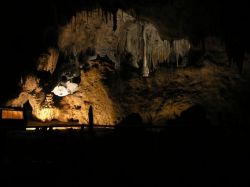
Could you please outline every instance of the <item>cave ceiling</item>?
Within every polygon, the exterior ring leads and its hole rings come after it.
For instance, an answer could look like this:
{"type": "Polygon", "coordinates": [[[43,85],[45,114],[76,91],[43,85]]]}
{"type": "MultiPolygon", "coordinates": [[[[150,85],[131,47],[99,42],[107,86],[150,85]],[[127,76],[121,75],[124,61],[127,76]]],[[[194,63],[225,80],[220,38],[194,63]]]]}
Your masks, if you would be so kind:
{"type": "Polygon", "coordinates": [[[35,2],[21,1],[12,1],[6,2],[5,6],[6,12],[1,12],[1,17],[3,17],[3,36],[2,34],[3,45],[6,46],[3,53],[6,60],[13,51],[16,55],[14,61],[18,59],[26,59],[30,62],[18,66],[27,66],[24,68],[29,68],[30,64],[40,53],[50,45],[57,45],[55,39],[58,34],[58,27],[66,24],[76,13],[84,10],[90,12],[98,7],[105,11],[105,17],[108,12],[114,15],[121,9],[139,19],[146,20],[155,26],[159,32],[160,38],[169,40],[187,37],[197,39],[210,35],[214,35],[222,37],[230,36],[242,40],[247,43],[249,40],[249,29],[244,25],[249,21],[248,6],[245,1],[217,1],[213,0],[209,1],[187,0],[189,1],[179,0],[153,0],[141,0],[137,1],[127,0],[81,0],[71,1],[48,0],[35,2]],[[13,14],[6,16],[8,10],[13,14]]]}

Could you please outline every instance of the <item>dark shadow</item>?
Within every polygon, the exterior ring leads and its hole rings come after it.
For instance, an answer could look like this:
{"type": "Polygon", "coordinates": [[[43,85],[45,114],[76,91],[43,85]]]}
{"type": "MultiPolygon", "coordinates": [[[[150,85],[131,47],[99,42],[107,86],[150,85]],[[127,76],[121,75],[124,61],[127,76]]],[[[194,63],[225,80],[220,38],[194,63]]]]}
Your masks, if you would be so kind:
{"type": "Polygon", "coordinates": [[[88,114],[89,124],[89,131],[92,132],[93,132],[94,124],[94,118],[93,109],[92,105],[90,105],[88,114]]]}
{"type": "Polygon", "coordinates": [[[131,113],[118,124],[117,123],[116,129],[115,127],[116,132],[120,133],[131,134],[137,134],[143,132],[145,129],[145,125],[143,124],[143,120],[140,114],[136,113],[131,113]]]}
{"type": "Polygon", "coordinates": [[[168,129],[167,127],[168,134],[175,136],[190,136],[195,137],[207,135],[209,134],[211,126],[209,120],[208,120],[206,111],[202,105],[197,104],[192,106],[186,110],[181,113],[180,117],[176,118],[178,119],[170,120],[168,122],[168,129]]]}
{"type": "Polygon", "coordinates": [[[245,53],[246,48],[245,50],[244,42],[240,40],[242,40],[243,39],[228,36],[225,41],[225,45],[226,51],[228,58],[229,66],[233,66],[232,65],[234,62],[237,66],[239,74],[240,73],[242,73],[243,69],[243,65],[245,53]]]}
{"type": "Polygon", "coordinates": [[[194,127],[207,126],[209,125],[209,122],[206,116],[206,111],[204,107],[200,105],[194,105],[189,108],[181,113],[180,120],[179,119],[180,124],[194,127]]]}
{"type": "Polygon", "coordinates": [[[28,100],[24,105],[23,107],[25,112],[25,115],[27,116],[25,116],[27,120],[35,120],[35,118],[33,116],[32,112],[32,108],[28,100]]]}

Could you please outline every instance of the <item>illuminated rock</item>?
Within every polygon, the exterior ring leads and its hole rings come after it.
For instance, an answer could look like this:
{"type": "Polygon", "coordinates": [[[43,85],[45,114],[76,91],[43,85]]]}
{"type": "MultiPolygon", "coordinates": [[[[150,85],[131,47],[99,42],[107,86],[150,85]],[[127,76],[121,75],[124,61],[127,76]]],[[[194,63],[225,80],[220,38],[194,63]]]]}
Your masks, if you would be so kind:
{"type": "Polygon", "coordinates": [[[37,70],[40,71],[46,71],[51,73],[51,75],[54,71],[56,67],[59,55],[59,54],[58,50],[57,50],[53,48],[49,48],[48,51],[49,52],[45,54],[41,54],[37,60],[37,70]]]}
{"type": "Polygon", "coordinates": [[[173,43],[173,48],[174,52],[176,55],[177,68],[179,65],[179,58],[182,57],[183,57],[188,54],[189,51],[191,46],[189,41],[185,39],[182,39],[178,40],[174,40],[173,43]]]}
{"type": "Polygon", "coordinates": [[[62,86],[57,86],[51,91],[56,95],[62,97],[68,95],[69,93],[68,89],[66,87],[62,86]]]}
{"type": "MultiPolygon", "coordinates": [[[[32,108],[32,114],[38,119],[45,121],[49,121],[54,119],[65,122],[72,120],[76,120],[80,123],[88,123],[88,116],[87,116],[89,105],[93,106],[94,112],[94,123],[99,124],[114,124],[118,122],[123,112],[120,106],[115,102],[113,102],[114,92],[124,89],[122,83],[114,90],[107,88],[103,80],[107,79],[106,74],[107,68],[110,74],[114,74],[116,70],[120,70],[127,65],[140,70],[142,77],[148,77],[155,70],[160,63],[167,63],[169,57],[171,52],[175,53],[177,57],[186,55],[190,47],[188,40],[176,40],[172,48],[170,42],[161,38],[159,33],[155,26],[147,21],[143,20],[138,21],[132,16],[120,10],[116,13],[116,29],[113,29],[113,23],[105,17],[101,16],[101,10],[97,9],[88,14],[85,11],[77,13],[66,25],[60,27],[58,38],[58,49],[48,48],[48,53],[42,54],[37,61],[37,71],[42,72],[49,72],[50,76],[47,81],[41,81],[38,77],[34,76],[26,77],[26,79],[22,84],[22,90],[18,98],[11,101],[11,105],[15,105],[23,106],[25,102],[29,102],[32,108]],[[53,102],[53,97],[47,97],[50,92],[60,97],[55,105],[53,102]],[[99,63],[97,58],[102,58],[103,64],[99,63]],[[88,69],[82,67],[87,64],[89,65],[88,69]],[[109,64],[110,60],[114,63],[109,64]]],[[[129,110],[135,110],[137,113],[139,109],[134,109],[132,106],[129,110]]]]}
{"type": "MultiPolygon", "coordinates": [[[[101,16],[100,9],[91,10],[91,14],[86,15],[86,12],[80,12],[73,17],[69,23],[62,27],[58,40],[59,49],[65,54],[74,53],[77,57],[81,54],[85,54],[85,60],[94,60],[97,56],[104,57],[108,57],[111,61],[115,63],[115,67],[119,70],[123,66],[129,65],[137,69],[141,68],[143,76],[147,77],[152,72],[156,69],[158,64],[161,63],[166,62],[169,57],[171,51],[170,42],[161,38],[158,31],[154,25],[146,21],[142,20],[138,21],[133,17],[125,12],[118,10],[117,15],[117,27],[115,31],[113,31],[113,23],[107,19],[105,22],[105,17],[101,16]],[[96,52],[90,55],[88,53],[89,48],[96,52]]],[[[74,61],[80,64],[85,62],[79,62],[75,59],[74,61]]],[[[177,50],[178,53],[181,50],[177,50]]]]}
{"type": "Polygon", "coordinates": [[[70,82],[71,81],[68,81],[64,84],[58,85],[51,91],[56,95],[62,97],[73,93],[78,90],[78,84],[70,82]]]}
{"type": "Polygon", "coordinates": [[[37,118],[44,122],[46,121],[50,121],[54,119],[55,119],[55,109],[53,108],[43,108],[39,110],[36,115],[37,118]]]}

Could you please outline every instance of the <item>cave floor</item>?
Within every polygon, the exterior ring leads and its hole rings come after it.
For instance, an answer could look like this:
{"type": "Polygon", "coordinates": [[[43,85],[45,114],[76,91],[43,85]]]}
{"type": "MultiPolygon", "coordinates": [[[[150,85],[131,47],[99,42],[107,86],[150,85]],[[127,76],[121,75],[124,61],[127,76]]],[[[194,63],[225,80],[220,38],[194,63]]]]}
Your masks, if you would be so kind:
{"type": "Polygon", "coordinates": [[[0,161],[1,178],[0,183],[12,185],[17,181],[21,184],[34,184],[37,186],[50,184],[77,186],[91,183],[90,186],[100,184],[129,186],[133,184],[137,184],[144,185],[148,184],[156,186],[167,185],[175,186],[182,185],[196,185],[209,186],[213,185],[226,186],[233,184],[237,186],[247,186],[249,180],[247,170],[249,167],[249,156],[250,150],[248,144],[249,136],[240,133],[244,129],[232,129],[228,134],[226,129],[206,129],[206,131],[183,129],[167,129],[160,131],[151,131],[140,129],[119,130],[112,130],[107,131],[101,135],[97,133],[92,133],[88,131],[82,132],[76,130],[44,132],[39,133],[33,132],[15,132],[6,134],[6,136],[1,136],[1,154],[0,161]]]}

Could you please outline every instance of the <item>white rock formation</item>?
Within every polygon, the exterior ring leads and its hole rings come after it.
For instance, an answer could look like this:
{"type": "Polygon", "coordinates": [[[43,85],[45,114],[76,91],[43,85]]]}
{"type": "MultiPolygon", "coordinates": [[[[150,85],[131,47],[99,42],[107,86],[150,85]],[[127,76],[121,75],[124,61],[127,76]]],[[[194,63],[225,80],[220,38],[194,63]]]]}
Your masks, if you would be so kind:
{"type": "MultiPolygon", "coordinates": [[[[150,72],[156,69],[158,64],[164,62],[168,59],[171,50],[169,41],[161,39],[157,29],[151,24],[145,21],[138,21],[127,13],[120,10],[117,13],[117,27],[116,31],[113,31],[113,22],[102,15],[101,11],[98,9],[92,11],[91,14],[86,14],[85,12],[79,13],[75,16],[72,19],[68,24],[61,28],[58,41],[58,45],[61,51],[69,52],[70,51],[76,51],[76,53],[85,52],[88,48],[95,49],[96,54],[102,57],[106,56],[115,63],[116,70],[120,68],[122,63],[130,61],[131,66],[138,68],[142,68],[143,76],[149,76],[150,72]],[[129,59],[124,59],[124,54],[130,54],[131,58],[129,59]]],[[[179,43],[183,46],[183,42],[177,41],[177,47],[179,47],[179,43]]],[[[108,17],[112,17],[112,15],[108,15],[108,17]]],[[[90,58],[96,57],[94,55],[90,58]]],[[[176,51],[180,53],[180,50],[176,51]]]]}
{"type": "Polygon", "coordinates": [[[62,97],[66,96],[75,92],[78,90],[78,84],[68,81],[64,84],[60,84],[56,86],[55,87],[52,91],[55,95],[62,97]]]}
{"type": "Polygon", "coordinates": [[[178,40],[174,40],[173,43],[173,50],[176,55],[177,67],[179,66],[179,58],[180,56],[183,57],[189,52],[191,46],[189,41],[185,39],[182,39],[178,40]]]}

